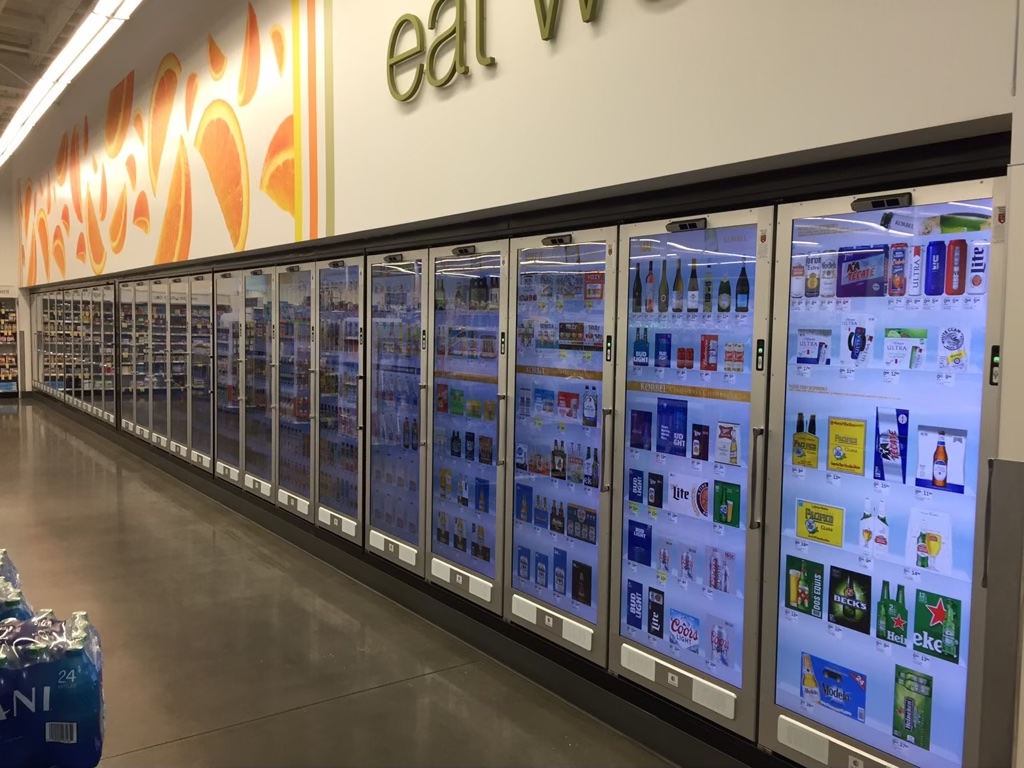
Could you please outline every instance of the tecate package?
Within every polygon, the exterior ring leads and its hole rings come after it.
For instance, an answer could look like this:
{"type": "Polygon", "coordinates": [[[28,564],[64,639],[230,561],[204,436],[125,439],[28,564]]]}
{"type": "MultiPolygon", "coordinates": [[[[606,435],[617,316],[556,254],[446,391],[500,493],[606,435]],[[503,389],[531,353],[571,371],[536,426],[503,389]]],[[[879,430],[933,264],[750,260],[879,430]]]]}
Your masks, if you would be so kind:
{"type": "Polygon", "coordinates": [[[876,417],[874,451],[874,463],[873,478],[877,480],[902,483],[906,481],[909,411],[905,409],[876,408],[876,417]]]}
{"type": "Polygon", "coordinates": [[[25,621],[11,620],[0,622],[0,768],[94,768],[101,758],[104,735],[104,709],[102,687],[102,656],[99,636],[84,613],[76,613],[66,622],[56,620],[50,611],[43,611],[25,621]]]}
{"type": "Polygon", "coordinates": [[[0,579],[6,581],[15,588],[21,588],[20,577],[18,571],[10,557],[8,550],[0,547],[0,579]]]}

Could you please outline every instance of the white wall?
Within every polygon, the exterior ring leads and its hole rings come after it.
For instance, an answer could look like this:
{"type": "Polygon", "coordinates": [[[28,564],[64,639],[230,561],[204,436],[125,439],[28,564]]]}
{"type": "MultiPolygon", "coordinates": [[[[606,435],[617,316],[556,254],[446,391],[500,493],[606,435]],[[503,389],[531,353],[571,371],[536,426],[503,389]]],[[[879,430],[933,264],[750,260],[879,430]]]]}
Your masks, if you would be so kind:
{"type": "MultiPolygon", "coordinates": [[[[834,2],[811,0],[602,0],[599,21],[583,25],[577,0],[564,0],[557,42],[542,42],[530,1],[487,0],[489,53],[497,58],[497,68],[486,70],[475,63],[472,38],[468,50],[471,74],[443,92],[426,86],[414,103],[401,104],[391,98],[384,79],[387,44],[392,25],[404,11],[425,19],[432,0],[347,0],[335,3],[335,50],[338,103],[336,216],[339,232],[356,231],[715,167],[1011,112],[1015,0],[930,0],[834,2]]],[[[474,0],[467,0],[470,34],[475,26],[474,0]]]]}

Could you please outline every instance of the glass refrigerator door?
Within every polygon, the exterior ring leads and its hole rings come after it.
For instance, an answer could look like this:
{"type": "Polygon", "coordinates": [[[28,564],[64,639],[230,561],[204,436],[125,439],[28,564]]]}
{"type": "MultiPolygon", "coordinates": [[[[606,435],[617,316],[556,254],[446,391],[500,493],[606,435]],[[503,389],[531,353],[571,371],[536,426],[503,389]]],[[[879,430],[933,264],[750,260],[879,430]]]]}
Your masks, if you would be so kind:
{"type": "Polygon", "coordinates": [[[313,361],[313,266],[293,266],[282,268],[278,276],[278,321],[277,404],[278,430],[277,449],[278,505],[303,517],[311,517],[313,423],[311,418],[312,378],[315,372],[313,361]]]}
{"type": "Polygon", "coordinates": [[[514,423],[509,450],[515,466],[511,496],[509,561],[511,594],[506,601],[506,615],[579,654],[603,664],[607,650],[608,518],[610,507],[609,439],[611,435],[615,281],[614,234],[612,230],[514,242],[511,250],[517,259],[515,325],[514,423]]]}
{"type": "Polygon", "coordinates": [[[118,329],[120,369],[120,399],[121,429],[134,433],[135,427],[135,399],[136,373],[134,343],[134,285],[122,283],[118,285],[118,329]]]}
{"type": "Polygon", "coordinates": [[[370,508],[370,549],[411,570],[424,574],[422,529],[424,512],[423,489],[425,481],[425,434],[420,426],[425,419],[421,404],[426,386],[423,375],[426,339],[422,330],[423,278],[428,254],[420,253],[370,258],[370,448],[369,475],[372,492],[367,495],[370,508]]]}
{"type": "Polygon", "coordinates": [[[245,392],[244,397],[244,487],[266,498],[273,498],[274,460],[274,338],[274,273],[267,270],[255,270],[244,275],[245,308],[244,351],[245,392]]]}
{"type": "Polygon", "coordinates": [[[994,435],[981,429],[991,342],[986,339],[991,263],[1004,246],[995,246],[991,181],[913,190],[914,206],[852,213],[850,199],[793,205],[781,210],[775,325],[789,331],[776,345],[775,373],[785,385],[773,399],[776,467],[781,517],[776,551],[767,556],[779,571],[766,574],[765,622],[777,621],[776,645],[766,647],[765,693],[782,724],[761,729],[781,740],[784,753],[809,764],[846,765],[851,743],[897,764],[937,768],[977,765],[978,728],[964,725],[980,698],[970,693],[971,628],[981,564],[975,555],[984,515],[980,458],[994,455],[994,435]]]}
{"type": "Polygon", "coordinates": [[[169,360],[169,283],[165,281],[154,281],[150,284],[151,318],[151,388],[152,441],[164,448],[168,448],[168,398],[169,360]]]}
{"type": "Polygon", "coordinates": [[[191,462],[205,469],[210,470],[213,453],[212,438],[212,397],[214,389],[213,370],[212,281],[209,275],[198,275],[191,278],[190,291],[190,329],[191,333],[189,381],[190,395],[189,406],[190,420],[189,443],[189,458],[191,462]]]}
{"type": "Polygon", "coordinates": [[[363,399],[362,353],[363,345],[363,291],[361,258],[331,263],[320,268],[318,279],[320,324],[318,341],[319,361],[318,399],[318,524],[333,532],[361,543],[363,399]]]}
{"type": "Polygon", "coordinates": [[[102,344],[101,351],[104,376],[104,389],[103,404],[104,418],[110,425],[115,423],[116,411],[115,398],[117,397],[115,368],[116,362],[116,346],[118,342],[118,322],[115,301],[115,290],[114,285],[108,284],[103,286],[101,290],[102,312],[102,344]]]}
{"type": "MultiPolygon", "coordinates": [[[[431,579],[498,612],[501,608],[501,586],[497,569],[503,502],[500,492],[504,487],[500,456],[504,456],[500,430],[505,413],[504,358],[505,336],[503,289],[507,292],[504,267],[507,261],[507,242],[431,252],[434,272],[433,298],[431,432],[434,437],[431,458],[431,579]]],[[[416,443],[423,425],[413,424],[412,439],[416,443]]]]}
{"type": "Polygon", "coordinates": [[[17,340],[17,298],[0,298],[0,394],[16,394],[18,390],[17,340]]]}
{"type": "Polygon", "coordinates": [[[68,330],[72,380],[71,396],[73,405],[80,408],[82,403],[83,381],[82,350],[83,331],[81,309],[81,290],[68,291],[66,326],[68,330]]]}
{"type": "Polygon", "coordinates": [[[170,451],[182,459],[188,459],[188,440],[189,420],[188,405],[189,377],[189,314],[188,283],[183,280],[171,281],[170,289],[169,318],[169,363],[168,382],[170,451]]]}
{"type": "Polygon", "coordinates": [[[92,386],[93,382],[91,360],[92,332],[91,291],[87,289],[75,292],[76,298],[75,304],[76,330],[78,335],[76,364],[78,368],[81,383],[78,389],[78,407],[82,410],[88,412],[91,407],[92,386]]]}
{"type": "Polygon", "coordinates": [[[148,440],[150,436],[151,422],[151,340],[150,336],[151,320],[150,287],[148,283],[139,282],[134,285],[134,348],[135,370],[135,427],[137,435],[148,440]]]}
{"type": "Polygon", "coordinates": [[[103,418],[104,412],[103,402],[106,386],[106,378],[103,366],[103,316],[102,287],[96,287],[90,290],[92,328],[91,363],[93,375],[92,401],[90,405],[90,413],[99,418],[103,418]]]}
{"type": "Polygon", "coordinates": [[[620,320],[624,342],[619,349],[621,431],[616,453],[616,524],[612,589],[615,620],[610,658],[612,669],[752,739],[755,734],[760,564],[759,504],[755,471],[765,419],[766,388],[765,359],[771,284],[770,236],[774,210],[766,209],[716,214],[693,220],[634,225],[622,230],[623,248],[630,256],[619,275],[620,320]]]}
{"type": "Polygon", "coordinates": [[[217,475],[235,483],[241,484],[242,456],[241,452],[243,423],[241,418],[242,392],[242,358],[241,337],[244,318],[243,282],[241,273],[223,273],[215,276],[216,389],[217,393],[215,418],[216,434],[215,454],[217,475]]]}

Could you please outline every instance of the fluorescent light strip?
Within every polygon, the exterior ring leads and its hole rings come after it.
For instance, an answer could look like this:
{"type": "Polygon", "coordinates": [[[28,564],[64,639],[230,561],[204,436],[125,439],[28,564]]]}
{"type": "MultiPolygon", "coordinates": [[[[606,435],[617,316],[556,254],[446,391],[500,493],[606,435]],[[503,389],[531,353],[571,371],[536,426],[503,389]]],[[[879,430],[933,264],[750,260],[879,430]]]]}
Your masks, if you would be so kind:
{"type": "Polygon", "coordinates": [[[8,159],[27,136],[31,129],[52,105],[70,83],[109,40],[130,16],[143,0],[99,0],[29,93],[25,100],[19,107],[0,139],[0,166],[8,159]]]}

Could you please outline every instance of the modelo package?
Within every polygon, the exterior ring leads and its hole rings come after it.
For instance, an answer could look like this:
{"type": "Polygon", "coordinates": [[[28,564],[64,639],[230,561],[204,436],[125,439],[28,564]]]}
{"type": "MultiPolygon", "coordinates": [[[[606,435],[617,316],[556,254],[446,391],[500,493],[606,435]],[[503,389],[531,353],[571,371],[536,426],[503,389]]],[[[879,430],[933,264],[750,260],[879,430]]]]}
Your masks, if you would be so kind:
{"type": "Polygon", "coordinates": [[[840,247],[838,254],[838,271],[837,296],[841,298],[874,297],[884,297],[886,293],[889,249],[887,245],[840,247]]]}
{"type": "Polygon", "coordinates": [[[876,408],[873,479],[877,480],[901,484],[906,482],[909,411],[905,409],[876,408]]]}
{"type": "Polygon", "coordinates": [[[801,668],[801,698],[805,706],[812,707],[820,706],[863,723],[866,716],[866,694],[867,676],[835,663],[807,653],[803,653],[801,668]]]}
{"type": "Polygon", "coordinates": [[[657,405],[657,435],[656,448],[657,452],[676,456],[685,457],[688,439],[687,430],[687,401],[664,398],[658,398],[657,405]]]}
{"type": "Polygon", "coordinates": [[[105,727],[102,679],[103,664],[99,636],[84,613],[73,614],[68,622],[57,621],[48,610],[27,620],[5,622],[0,628],[0,764],[6,768],[90,768],[97,765],[102,755],[105,727]]]}
{"type": "Polygon", "coordinates": [[[963,494],[965,487],[965,463],[967,444],[967,434],[966,430],[920,425],[918,429],[918,463],[915,484],[919,487],[948,492],[963,494]]]}

